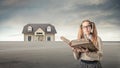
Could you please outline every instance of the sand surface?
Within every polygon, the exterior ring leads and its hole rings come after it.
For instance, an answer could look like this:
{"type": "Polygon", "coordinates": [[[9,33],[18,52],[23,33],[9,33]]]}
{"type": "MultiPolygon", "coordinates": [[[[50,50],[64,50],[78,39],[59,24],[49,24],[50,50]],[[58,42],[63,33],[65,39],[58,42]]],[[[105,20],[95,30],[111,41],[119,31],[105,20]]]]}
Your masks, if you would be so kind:
{"type": "MultiPolygon", "coordinates": [[[[79,68],[79,61],[75,60],[72,53],[71,48],[65,44],[66,43],[60,41],[54,42],[14,42],[16,41],[12,42],[2,41],[0,43],[0,68],[79,68]]],[[[102,61],[101,61],[103,68],[120,68],[120,42],[115,42],[117,43],[111,42],[113,43],[109,42],[105,43],[104,41],[104,48],[103,46],[104,52],[104,56],[102,61]]]]}

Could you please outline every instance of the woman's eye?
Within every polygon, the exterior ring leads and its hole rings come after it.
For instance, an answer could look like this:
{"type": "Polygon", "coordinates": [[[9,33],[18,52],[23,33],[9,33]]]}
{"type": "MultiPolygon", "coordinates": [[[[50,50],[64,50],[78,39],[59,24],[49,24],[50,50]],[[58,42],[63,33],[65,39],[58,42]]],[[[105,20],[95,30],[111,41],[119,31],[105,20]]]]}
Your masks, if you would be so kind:
{"type": "Polygon", "coordinates": [[[81,28],[89,28],[91,26],[89,25],[88,26],[84,26],[81,28]]]}

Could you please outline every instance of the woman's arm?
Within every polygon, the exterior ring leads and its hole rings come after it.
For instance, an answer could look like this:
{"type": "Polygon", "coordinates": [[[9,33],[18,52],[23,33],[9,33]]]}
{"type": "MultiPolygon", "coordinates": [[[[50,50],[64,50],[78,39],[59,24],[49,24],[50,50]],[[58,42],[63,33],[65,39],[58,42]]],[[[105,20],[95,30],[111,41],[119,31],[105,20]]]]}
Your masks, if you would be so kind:
{"type": "Polygon", "coordinates": [[[90,52],[86,53],[87,55],[94,58],[95,57],[99,57],[100,59],[103,55],[103,47],[102,49],[103,45],[102,41],[98,36],[98,51],[96,52],[90,52]]]}
{"type": "Polygon", "coordinates": [[[77,60],[79,60],[81,55],[81,49],[72,48],[74,58],[77,60]]]}

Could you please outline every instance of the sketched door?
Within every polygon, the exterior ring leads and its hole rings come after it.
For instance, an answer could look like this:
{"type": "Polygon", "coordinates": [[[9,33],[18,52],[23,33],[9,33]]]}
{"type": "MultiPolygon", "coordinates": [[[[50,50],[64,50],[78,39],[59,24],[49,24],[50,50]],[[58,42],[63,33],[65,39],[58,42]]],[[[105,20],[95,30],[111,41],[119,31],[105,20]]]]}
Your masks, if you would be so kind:
{"type": "Polygon", "coordinates": [[[41,36],[38,36],[38,41],[43,41],[43,35],[39,35],[41,36]]]}

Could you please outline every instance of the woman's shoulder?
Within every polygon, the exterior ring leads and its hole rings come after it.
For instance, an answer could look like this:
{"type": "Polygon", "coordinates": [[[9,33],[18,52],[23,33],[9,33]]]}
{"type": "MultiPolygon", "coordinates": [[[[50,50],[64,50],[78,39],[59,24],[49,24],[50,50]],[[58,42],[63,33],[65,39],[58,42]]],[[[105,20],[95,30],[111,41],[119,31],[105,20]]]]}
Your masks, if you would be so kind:
{"type": "Polygon", "coordinates": [[[97,40],[99,45],[102,46],[103,46],[103,43],[100,37],[98,35],[97,40]]]}
{"type": "Polygon", "coordinates": [[[102,40],[98,35],[97,38],[98,42],[102,42],[102,40]]]}

